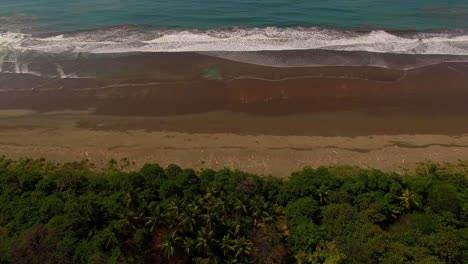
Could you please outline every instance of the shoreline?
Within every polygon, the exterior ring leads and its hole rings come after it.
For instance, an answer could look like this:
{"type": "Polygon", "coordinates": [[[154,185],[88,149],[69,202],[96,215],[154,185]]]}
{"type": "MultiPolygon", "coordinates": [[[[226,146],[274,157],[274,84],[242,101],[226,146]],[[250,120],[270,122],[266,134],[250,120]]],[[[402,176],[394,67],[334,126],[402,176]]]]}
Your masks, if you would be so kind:
{"type": "MultiPolygon", "coordinates": [[[[198,169],[227,167],[260,174],[284,177],[294,170],[309,166],[345,164],[389,170],[411,169],[419,162],[430,160],[437,162],[455,162],[468,156],[468,63],[457,62],[445,63],[409,70],[360,66],[329,66],[285,68],[256,65],[196,53],[170,54],[129,54],[125,56],[86,56],[64,60],[41,58],[26,65],[31,72],[40,70],[56,77],[44,77],[22,74],[0,73],[0,153],[14,157],[30,156],[62,161],[88,159],[105,167],[109,159],[126,157],[141,166],[145,163],[177,164],[198,169]],[[73,74],[80,76],[93,75],[93,78],[60,78],[73,74]]],[[[404,64],[406,57],[385,55],[387,60],[404,64]]],[[[351,53],[359,59],[369,54],[351,53]]],[[[321,54],[326,57],[331,53],[321,54]]]]}
{"type": "Polygon", "coordinates": [[[121,75],[121,71],[127,69],[119,64],[110,69],[110,64],[119,62],[111,60],[93,64],[92,60],[79,67],[91,66],[100,69],[102,77],[96,78],[50,78],[21,74],[0,74],[0,109],[30,109],[42,112],[59,111],[67,109],[78,110],[94,109],[96,115],[161,116],[221,111],[240,112],[250,114],[275,116],[308,113],[346,111],[376,113],[388,112],[397,113],[416,113],[429,116],[443,114],[463,115],[468,113],[466,102],[468,95],[468,63],[445,63],[406,71],[362,66],[347,66],[292,68],[276,68],[240,63],[224,60],[214,60],[207,56],[192,58],[183,56],[175,60],[170,60],[170,65],[154,65],[153,60],[159,56],[143,59],[139,56],[126,58],[122,63],[131,67],[131,59],[147,71],[141,72],[137,69],[127,71],[125,75],[121,75]],[[165,70],[157,74],[152,71],[165,70]]]}

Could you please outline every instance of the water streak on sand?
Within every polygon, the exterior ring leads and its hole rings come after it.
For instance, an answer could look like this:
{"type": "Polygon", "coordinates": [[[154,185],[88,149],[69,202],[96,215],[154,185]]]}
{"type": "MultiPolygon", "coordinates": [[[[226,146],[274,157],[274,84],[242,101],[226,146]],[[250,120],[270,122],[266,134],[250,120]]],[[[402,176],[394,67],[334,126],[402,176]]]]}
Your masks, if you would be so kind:
{"type": "MultiPolygon", "coordinates": [[[[241,76],[233,78],[225,81],[230,82],[238,80],[257,80],[271,82],[282,82],[292,80],[322,79],[336,79],[359,80],[368,81],[380,83],[395,83],[400,81],[404,79],[407,75],[407,71],[402,71],[401,76],[394,80],[387,81],[377,80],[366,78],[355,77],[349,76],[334,76],[314,75],[310,75],[293,77],[289,77],[277,79],[265,78],[250,76],[241,76]]],[[[173,81],[175,82],[158,82],[136,83],[124,83],[114,84],[97,87],[71,88],[70,90],[79,91],[88,91],[104,89],[121,88],[137,87],[152,86],[164,85],[185,84],[191,84],[188,82],[173,81]]],[[[40,76],[40,75],[34,72],[30,72],[27,67],[27,64],[21,64],[21,73],[25,73],[40,76]]],[[[30,91],[32,88],[27,88],[23,89],[0,89],[0,92],[13,91],[30,91]]],[[[47,90],[58,90],[61,88],[41,88],[40,90],[46,91],[47,90]]],[[[63,69],[59,70],[61,78],[67,78],[63,72],[63,69]]],[[[57,64],[58,69],[62,68],[57,64]]]]}
{"type": "Polygon", "coordinates": [[[150,83],[134,84],[128,83],[120,84],[116,84],[99,87],[89,88],[80,88],[72,89],[78,91],[93,90],[106,89],[124,87],[122,88],[131,87],[136,87],[149,86],[153,86],[165,84],[174,84],[177,82],[172,83],[168,83],[152,82],[148,82],[150,83]]]}
{"type": "Polygon", "coordinates": [[[228,80],[228,83],[229,82],[237,80],[258,80],[272,82],[279,82],[291,80],[310,79],[338,79],[359,80],[370,81],[374,82],[383,83],[395,83],[400,81],[404,79],[407,75],[407,71],[405,69],[403,72],[402,70],[402,75],[398,78],[394,80],[388,81],[375,80],[367,78],[363,78],[347,76],[324,76],[310,75],[306,76],[290,77],[278,79],[274,79],[264,78],[249,76],[241,76],[228,80]]]}
{"type": "Polygon", "coordinates": [[[0,74],[3,70],[3,65],[5,57],[5,54],[4,56],[0,56],[0,74]]]}
{"type": "Polygon", "coordinates": [[[56,63],[57,71],[61,79],[62,78],[67,78],[67,76],[64,71],[62,66],[60,64],[56,63]]]}
{"type": "Polygon", "coordinates": [[[17,73],[21,73],[21,70],[20,69],[18,60],[15,58],[14,65],[14,72],[17,73]]]}

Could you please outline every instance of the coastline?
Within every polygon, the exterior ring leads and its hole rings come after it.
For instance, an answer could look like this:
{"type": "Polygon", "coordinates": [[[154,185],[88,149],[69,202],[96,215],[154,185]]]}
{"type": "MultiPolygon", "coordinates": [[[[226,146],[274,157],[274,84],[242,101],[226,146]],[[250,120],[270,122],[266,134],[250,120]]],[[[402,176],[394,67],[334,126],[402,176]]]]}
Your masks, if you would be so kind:
{"type": "MultiPolygon", "coordinates": [[[[72,58],[57,62],[46,59],[31,62],[25,67],[32,73],[0,73],[0,109],[30,109],[40,111],[80,110],[95,109],[94,113],[103,115],[158,116],[197,113],[216,111],[229,111],[265,115],[281,115],[322,112],[353,111],[373,113],[402,113],[415,112],[429,115],[446,114],[462,115],[468,112],[465,100],[468,96],[468,62],[448,62],[407,70],[367,66],[270,67],[245,63],[194,53],[150,53],[146,54],[134,54],[72,58]],[[40,70],[44,72],[43,76],[33,75],[40,70]]],[[[21,68],[21,64],[8,66],[21,68]]]]}
{"type": "MultiPolygon", "coordinates": [[[[99,166],[106,166],[108,159],[126,157],[140,167],[145,163],[178,164],[196,169],[228,167],[254,173],[283,177],[305,166],[314,166],[343,164],[397,171],[414,168],[418,162],[429,160],[437,162],[455,162],[468,156],[468,105],[468,62],[448,62],[405,70],[396,68],[360,66],[271,67],[240,62],[203,54],[190,53],[164,53],[101,55],[83,54],[73,58],[40,57],[26,66],[30,73],[0,73],[0,154],[12,157],[41,157],[62,162],[87,158],[99,166]],[[30,74],[42,70],[43,76],[30,74]]],[[[404,66],[415,57],[385,54],[387,60],[404,66]]],[[[345,58],[357,60],[368,53],[344,53],[345,58]]],[[[284,55],[289,53],[277,52],[276,59],[284,55]]],[[[422,56],[418,60],[432,57],[422,56]]]]}
{"type": "Polygon", "coordinates": [[[468,180],[468,1],[283,1],[212,1],[93,0],[63,1],[1,0],[0,11],[0,263],[277,263],[334,263],[338,264],[411,263],[467,263],[468,180]]]}

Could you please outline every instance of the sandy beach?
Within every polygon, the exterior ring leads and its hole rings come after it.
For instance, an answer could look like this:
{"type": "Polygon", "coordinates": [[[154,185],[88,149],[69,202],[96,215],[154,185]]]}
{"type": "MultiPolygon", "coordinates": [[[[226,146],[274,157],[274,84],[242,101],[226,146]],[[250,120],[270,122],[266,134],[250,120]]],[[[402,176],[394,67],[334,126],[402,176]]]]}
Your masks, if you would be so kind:
{"type": "MultiPolygon", "coordinates": [[[[0,154],[12,157],[43,157],[61,162],[87,159],[99,166],[106,166],[108,160],[112,158],[119,160],[125,157],[134,162],[135,169],[147,162],[155,162],[165,165],[173,163],[197,169],[210,168],[218,169],[226,167],[260,174],[287,177],[291,171],[298,170],[305,166],[338,165],[344,164],[400,171],[414,168],[418,162],[430,160],[438,162],[455,162],[468,156],[468,135],[445,134],[367,134],[346,136],[344,131],[334,131],[338,135],[318,136],[307,130],[313,135],[294,135],[292,126],[288,128],[283,124],[268,130],[242,130],[243,125],[260,126],[264,123],[281,124],[281,118],[275,117],[271,119],[240,114],[222,112],[170,117],[114,117],[87,115],[81,112],[62,112],[40,113],[29,111],[0,111],[0,154]],[[142,126],[153,124],[145,129],[139,129],[138,123],[142,126]],[[155,124],[161,124],[161,129],[156,129],[155,124]],[[195,130],[199,127],[203,127],[208,130],[195,130]],[[209,130],[210,125],[219,129],[209,130]],[[229,122],[231,126],[220,126],[229,122]],[[227,128],[232,128],[232,132],[228,132],[227,128]]],[[[296,116],[287,119],[306,122],[307,117],[296,116]]],[[[297,131],[305,132],[296,127],[297,131]]]]}
{"type": "MultiPolygon", "coordinates": [[[[197,169],[226,167],[266,175],[285,177],[292,171],[308,166],[344,164],[398,171],[414,168],[418,162],[430,160],[438,162],[454,162],[468,159],[468,64],[460,62],[442,63],[409,69],[401,69],[405,63],[421,61],[420,57],[382,55],[380,59],[395,67],[350,66],[278,67],[259,65],[198,53],[152,53],[141,54],[85,56],[59,62],[66,78],[56,73],[56,65],[45,60],[29,63],[29,71],[43,71],[44,75],[0,73],[0,154],[12,157],[43,157],[61,162],[88,159],[100,166],[105,166],[109,159],[126,157],[138,166],[148,162],[166,165],[173,163],[197,169]]],[[[361,59],[366,53],[347,54],[349,62],[357,56],[361,59]]],[[[303,50],[304,57],[313,55],[303,50]]],[[[288,54],[288,59],[300,55],[288,54]]]]}

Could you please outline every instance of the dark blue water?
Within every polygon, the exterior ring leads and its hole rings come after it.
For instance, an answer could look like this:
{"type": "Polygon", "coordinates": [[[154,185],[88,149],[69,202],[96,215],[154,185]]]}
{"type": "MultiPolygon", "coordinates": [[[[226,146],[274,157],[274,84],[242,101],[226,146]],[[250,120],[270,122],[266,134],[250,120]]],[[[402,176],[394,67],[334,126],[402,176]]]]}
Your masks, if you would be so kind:
{"type": "MultiPolygon", "coordinates": [[[[239,26],[248,27],[264,27],[268,26],[283,27],[311,26],[344,28],[349,29],[379,29],[412,30],[468,28],[468,0],[317,0],[313,1],[300,0],[143,0],[0,0],[0,16],[21,18],[50,31],[71,31],[126,24],[147,25],[156,27],[201,29],[239,26]]],[[[8,23],[19,24],[13,19],[4,19],[0,21],[4,29],[8,23]]]]}

